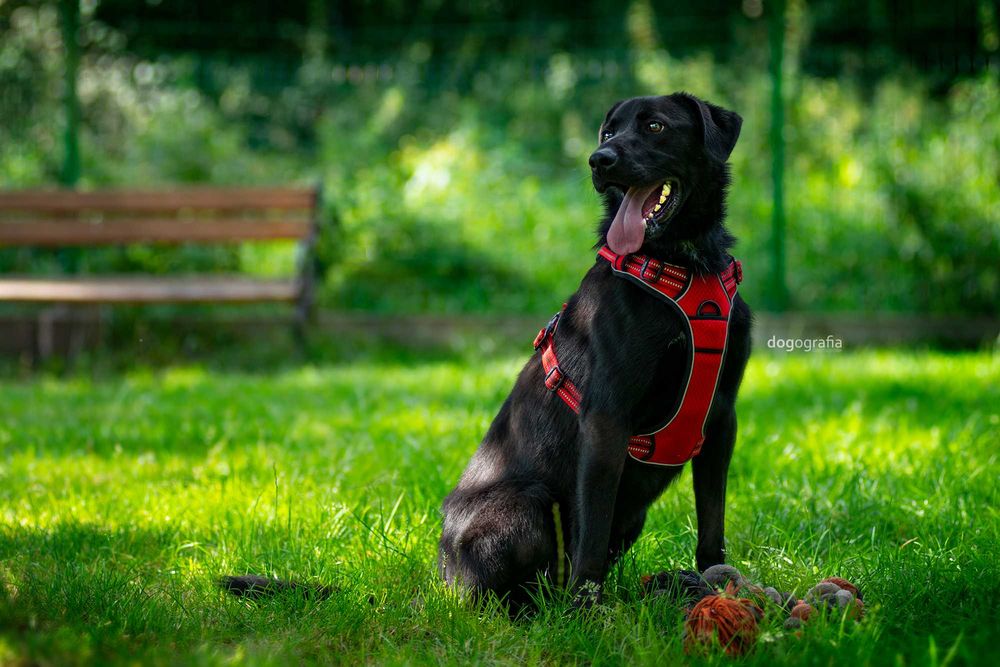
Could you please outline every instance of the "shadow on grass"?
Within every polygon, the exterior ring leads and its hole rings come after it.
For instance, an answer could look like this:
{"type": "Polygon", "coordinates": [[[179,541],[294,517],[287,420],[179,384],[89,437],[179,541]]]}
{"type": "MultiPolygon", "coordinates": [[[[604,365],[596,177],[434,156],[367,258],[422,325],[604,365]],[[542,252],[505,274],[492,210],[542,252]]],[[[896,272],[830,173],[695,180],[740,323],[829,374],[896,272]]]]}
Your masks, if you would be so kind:
{"type": "Polygon", "coordinates": [[[548,315],[504,317],[442,316],[423,322],[400,316],[345,312],[332,314],[333,322],[309,327],[305,341],[300,343],[285,315],[259,321],[220,317],[218,311],[202,318],[188,314],[181,318],[169,313],[128,311],[114,313],[102,343],[95,348],[33,361],[27,351],[18,357],[0,356],[0,376],[28,379],[48,376],[110,379],[139,370],[159,371],[178,366],[198,366],[214,372],[265,375],[289,372],[306,367],[338,367],[363,362],[419,365],[426,363],[481,360],[500,355],[531,354],[531,342],[538,328],[546,323],[548,315]]]}
{"type": "MultiPolygon", "coordinates": [[[[491,651],[495,660],[509,651],[532,651],[543,646],[550,659],[567,660],[583,651],[598,650],[591,643],[614,640],[605,658],[612,660],[619,650],[643,650],[680,659],[681,618],[674,606],[615,595],[587,619],[568,613],[561,605],[512,624],[496,607],[464,610],[430,584],[431,569],[399,582],[396,568],[364,573],[384,583],[385,592],[361,596],[358,589],[317,604],[293,594],[257,603],[232,599],[215,590],[208,578],[175,571],[176,552],[185,545],[176,531],[127,528],[109,530],[82,524],[62,524],[49,529],[6,528],[0,535],[0,638],[6,638],[6,650],[29,663],[104,664],[140,661],[145,664],[260,662],[328,662],[378,655],[384,660],[404,649],[410,657],[457,657],[470,649],[491,651]],[[499,646],[489,640],[499,633],[505,637],[499,646]]],[[[823,664],[835,664],[835,656],[866,657],[875,664],[903,655],[922,663],[935,636],[941,654],[955,644],[959,660],[975,660],[997,653],[992,637],[1000,617],[997,607],[984,602],[1000,594],[1000,586],[988,553],[973,554],[958,567],[948,559],[915,550],[866,555],[868,616],[856,629],[819,621],[801,636],[783,635],[777,648],[763,642],[746,664],[798,663],[811,657],[823,664]]],[[[364,562],[363,554],[342,554],[339,558],[364,562]]]]}
{"type": "Polygon", "coordinates": [[[319,623],[328,622],[347,607],[358,608],[354,600],[329,603],[328,613],[316,615],[317,604],[295,593],[281,594],[261,605],[235,599],[216,587],[215,576],[193,576],[177,566],[185,560],[179,556],[188,545],[176,530],[127,527],[111,530],[81,523],[65,523],[46,529],[0,526],[0,635],[32,664],[102,664],[139,661],[144,664],[178,664],[178,654],[196,654],[206,651],[232,659],[236,644],[270,643],[276,656],[295,654],[296,642],[306,641],[319,623]]]}
{"type": "MultiPolygon", "coordinates": [[[[190,545],[178,531],[129,527],[110,530],[81,523],[63,523],[46,529],[0,526],[0,642],[5,658],[16,658],[28,664],[240,664],[327,664],[345,661],[344,653],[362,655],[387,651],[387,642],[440,642],[441,620],[461,609],[456,600],[433,594],[432,568],[395,561],[387,567],[373,567],[365,553],[333,555],[337,563],[348,558],[356,577],[337,579],[333,596],[320,602],[290,590],[260,601],[239,599],[223,592],[215,583],[218,573],[204,574],[183,555],[190,545]]],[[[272,536],[276,562],[286,546],[272,536]]],[[[461,622],[478,627],[480,620],[472,613],[461,622]]],[[[215,556],[205,555],[203,567],[216,568],[215,556]]],[[[301,553],[315,553],[313,544],[300,544],[301,553]]]]}
{"type": "Polygon", "coordinates": [[[122,659],[123,653],[152,640],[169,642],[198,628],[199,619],[187,612],[192,599],[190,592],[171,590],[163,575],[164,555],[173,549],[177,538],[171,531],[140,530],[133,528],[110,531],[82,524],[64,524],[45,530],[6,526],[0,529],[0,561],[6,563],[0,573],[0,632],[7,634],[22,651],[37,661],[59,664],[122,659]]]}

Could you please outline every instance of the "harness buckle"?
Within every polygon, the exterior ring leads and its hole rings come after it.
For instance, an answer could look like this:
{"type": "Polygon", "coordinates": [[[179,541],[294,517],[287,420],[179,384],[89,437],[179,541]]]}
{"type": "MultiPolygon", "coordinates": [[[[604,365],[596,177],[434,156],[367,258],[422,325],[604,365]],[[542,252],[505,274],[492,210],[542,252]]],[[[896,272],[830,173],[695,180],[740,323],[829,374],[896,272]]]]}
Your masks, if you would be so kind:
{"type": "MultiPolygon", "coordinates": [[[[648,281],[654,283],[659,281],[662,274],[665,268],[665,263],[659,261],[659,266],[652,278],[648,281]]],[[[645,274],[651,258],[647,256],[641,267],[639,276],[643,281],[647,280],[645,274]]]]}
{"type": "Polygon", "coordinates": [[[537,351],[543,344],[546,337],[546,329],[544,328],[539,331],[533,342],[533,348],[537,351]]]}
{"type": "Polygon", "coordinates": [[[548,390],[554,392],[558,390],[562,385],[565,377],[557,363],[549,369],[545,377],[545,385],[548,390]]]}
{"type": "Polygon", "coordinates": [[[533,343],[534,350],[538,350],[543,346],[547,338],[552,335],[558,323],[558,320],[562,311],[555,314],[550,320],[545,327],[540,330],[533,343]]]}

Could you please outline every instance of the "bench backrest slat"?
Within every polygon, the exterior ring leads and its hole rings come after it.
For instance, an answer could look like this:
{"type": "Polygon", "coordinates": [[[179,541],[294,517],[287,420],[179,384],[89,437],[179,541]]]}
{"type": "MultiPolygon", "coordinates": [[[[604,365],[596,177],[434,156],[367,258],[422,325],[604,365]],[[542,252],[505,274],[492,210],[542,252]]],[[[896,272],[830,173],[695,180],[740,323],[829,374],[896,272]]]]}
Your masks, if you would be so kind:
{"type": "Polygon", "coordinates": [[[125,213],[179,211],[202,209],[222,211],[282,210],[309,210],[315,205],[315,192],[309,189],[289,188],[187,188],[160,191],[108,190],[85,192],[46,190],[0,191],[0,211],[12,211],[36,213],[71,213],[82,212],[125,213]]]}
{"type": "Polygon", "coordinates": [[[201,242],[216,243],[276,239],[304,239],[312,232],[317,196],[315,190],[290,188],[187,188],[161,191],[111,190],[88,192],[58,191],[0,191],[0,246],[42,246],[201,242]]]}
{"type": "Polygon", "coordinates": [[[0,301],[82,303],[171,303],[293,301],[300,296],[298,284],[292,280],[259,280],[223,277],[173,278],[151,278],[143,276],[133,276],[126,278],[83,278],[54,280],[6,278],[0,280],[0,301]]]}
{"type": "Polygon", "coordinates": [[[0,245],[57,247],[66,246],[114,245],[136,243],[150,243],[167,244],[191,242],[220,243],[262,240],[303,239],[310,233],[311,223],[308,219],[249,221],[241,219],[124,219],[97,223],[74,221],[72,225],[62,221],[40,220],[0,221],[0,245]]]}

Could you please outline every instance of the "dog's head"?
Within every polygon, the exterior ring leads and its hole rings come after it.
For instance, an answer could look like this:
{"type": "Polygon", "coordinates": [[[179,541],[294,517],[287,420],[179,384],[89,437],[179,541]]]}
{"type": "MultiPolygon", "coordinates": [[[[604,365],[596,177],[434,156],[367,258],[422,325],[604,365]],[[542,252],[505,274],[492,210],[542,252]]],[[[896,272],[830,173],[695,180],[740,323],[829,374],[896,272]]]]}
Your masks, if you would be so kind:
{"type": "Polygon", "coordinates": [[[599,133],[599,146],[589,158],[595,189],[605,195],[609,218],[605,231],[609,246],[618,254],[636,253],[645,243],[654,246],[691,239],[721,222],[728,176],[727,161],[739,136],[742,120],[740,115],[683,93],[665,96],[633,98],[616,104],[608,111],[599,133]]]}

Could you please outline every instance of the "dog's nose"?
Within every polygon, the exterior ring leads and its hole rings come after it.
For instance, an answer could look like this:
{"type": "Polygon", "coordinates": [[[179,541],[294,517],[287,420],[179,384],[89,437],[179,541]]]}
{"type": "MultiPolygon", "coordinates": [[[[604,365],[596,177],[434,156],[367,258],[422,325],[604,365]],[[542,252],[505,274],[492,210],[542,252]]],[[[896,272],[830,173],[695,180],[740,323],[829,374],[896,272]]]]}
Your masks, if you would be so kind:
{"type": "Polygon", "coordinates": [[[594,151],[589,158],[589,164],[592,169],[607,169],[614,165],[618,159],[618,155],[611,147],[601,147],[594,151]]]}

